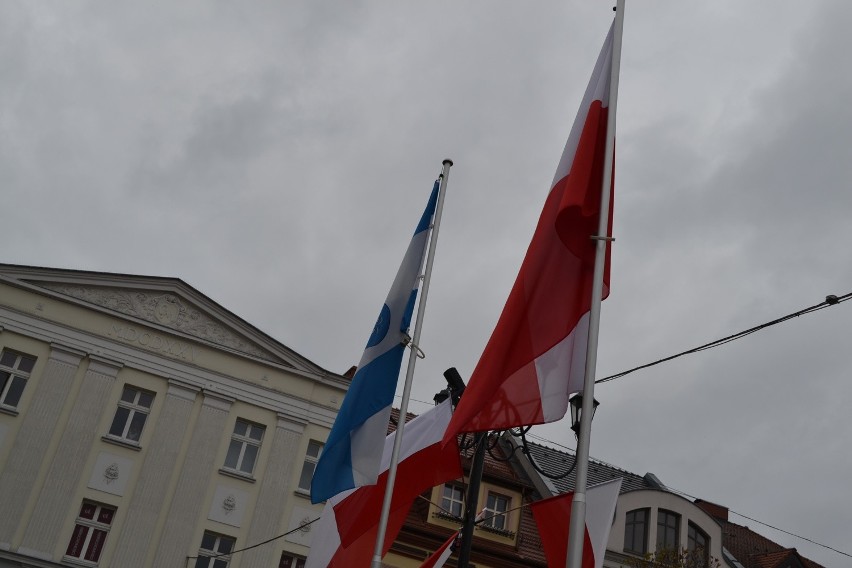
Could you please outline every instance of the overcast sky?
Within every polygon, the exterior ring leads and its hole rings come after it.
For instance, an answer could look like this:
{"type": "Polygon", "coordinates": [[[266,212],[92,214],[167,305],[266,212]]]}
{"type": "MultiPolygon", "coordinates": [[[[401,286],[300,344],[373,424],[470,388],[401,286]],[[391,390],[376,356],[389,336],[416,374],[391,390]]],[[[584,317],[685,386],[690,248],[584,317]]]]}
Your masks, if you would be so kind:
{"type": "MultiPolygon", "coordinates": [[[[3,205],[0,262],[86,270],[178,277],[294,350],[336,373],[356,365],[444,157],[453,161],[421,344],[427,358],[418,363],[413,397],[427,403],[444,384],[441,372],[453,365],[467,378],[492,330],[522,260],[598,51],[612,19],[611,3],[598,1],[258,2],[7,2],[0,3],[0,193],[3,205]]],[[[612,293],[603,308],[598,369],[601,378],[821,302],[826,295],[852,293],[852,191],[852,77],[847,59],[852,48],[852,2],[627,0],[619,107],[612,293]]],[[[790,321],[734,343],[598,386],[599,407],[592,434],[591,455],[639,474],[650,471],[673,487],[851,554],[852,500],[849,334],[852,304],[844,304],[790,321]]],[[[852,559],[736,516],[731,518],[827,566],[852,566],[852,559]]],[[[539,436],[574,447],[565,421],[532,430],[539,436]]]]}

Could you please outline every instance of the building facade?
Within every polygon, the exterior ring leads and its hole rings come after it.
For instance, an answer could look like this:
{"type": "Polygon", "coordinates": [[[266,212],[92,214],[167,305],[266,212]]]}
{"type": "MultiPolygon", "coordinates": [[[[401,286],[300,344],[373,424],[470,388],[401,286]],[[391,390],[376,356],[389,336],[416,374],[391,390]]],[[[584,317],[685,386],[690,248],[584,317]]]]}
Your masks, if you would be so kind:
{"type": "Polygon", "coordinates": [[[345,377],[326,371],[251,326],[180,280],[6,265],[0,265],[0,567],[105,566],[175,568],[210,566],[240,568],[296,567],[307,554],[311,527],[303,525],[319,516],[321,506],[311,506],[308,491],[313,468],[349,383],[345,377]],[[232,552],[291,532],[287,536],[231,556],[232,552]]]}

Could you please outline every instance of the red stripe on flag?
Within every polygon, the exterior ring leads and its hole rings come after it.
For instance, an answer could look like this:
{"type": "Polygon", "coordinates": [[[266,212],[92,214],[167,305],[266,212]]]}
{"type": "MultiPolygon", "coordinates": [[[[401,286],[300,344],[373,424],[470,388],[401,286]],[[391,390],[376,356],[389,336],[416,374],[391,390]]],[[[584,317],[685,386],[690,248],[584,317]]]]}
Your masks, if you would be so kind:
{"type": "MultiPolygon", "coordinates": [[[[593,101],[584,116],[584,124],[570,172],[556,183],[548,196],[526,256],[497,325],[472,375],[464,395],[452,418],[445,442],[461,432],[505,429],[522,425],[535,424],[561,419],[543,414],[536,360],[571,334],[584,314],[590,311],[595,245],[590,236],[597,234],[605,143],[607,111],[599,101],[593,101]]],[[[608,296],[610,248],[607,244],[604,297],[608,296]]],[[[582,376],[572,382],[566,372],[565,382],[582,385],[582,376]]],[[[569,390],[566,384],[565,407],[569,390]]]]}
{"type": "Polygon", "coordinates": [[[426,560],[421,566],[421,568],[442,568],[445,564],[447,560],[452,554],[451,547],[458,537],[460,532],[455,531],[444,544],[431,555],[426,560]]]}
{"type": "MultiPolygon", "coordinates": [[[[391,512],[403,508],[406,512],[414,499],[423,491],[447,480],[462,477],[462,472],[457,444],[450,444],[443,446],[438,442],[421,450],[399,463],[397,471],[397,478],[391,503],[391,512]]],[[[348,547],[366,531],[369,526],[378,524],[387,483],[388,471],[384,470],[381,474],[376,485],[361,487],[334,507],[342,547],[348,547]]]]}
{"type": "MultiPolygon", "coordinates": [[[[573,496],[573,492],[532,503],[531,509],[538,528],[548,566],[566,566],[569,528],[573,496]]],[[[595,568],[595,562],[594,553],[588,529],[584,533],[583,559],[582,568],[595,568]]]]}

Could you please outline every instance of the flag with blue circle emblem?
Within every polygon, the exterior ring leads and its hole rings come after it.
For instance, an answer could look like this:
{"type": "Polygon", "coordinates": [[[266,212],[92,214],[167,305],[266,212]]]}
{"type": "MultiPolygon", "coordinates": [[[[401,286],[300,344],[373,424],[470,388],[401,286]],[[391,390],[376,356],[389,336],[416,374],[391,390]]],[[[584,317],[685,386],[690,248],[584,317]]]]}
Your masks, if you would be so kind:
{"type": "Polygon", "coordinates": [[[436,181],[426,208],[416,229],[386,300],[382,308],[352,381],[319,459],[311,483],[311,502],[318,503],[348,489],[376,483],[393,400],[418,289],[419,279],[428,242],[429,231],[437,202],[439,182],[436,181]]]}

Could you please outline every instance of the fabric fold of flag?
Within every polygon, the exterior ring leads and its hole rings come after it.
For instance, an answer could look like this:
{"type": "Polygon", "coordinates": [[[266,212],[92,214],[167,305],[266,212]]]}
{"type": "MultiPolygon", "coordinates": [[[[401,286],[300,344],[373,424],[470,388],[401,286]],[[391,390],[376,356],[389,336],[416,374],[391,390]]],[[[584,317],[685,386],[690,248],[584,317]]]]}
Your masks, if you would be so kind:
{"type": "Polygon", "coordinates": [[[453,544],[459,536],[459,532],[455,531],[446,542],[431,555],[426,560],[421,566],[421,568],[442,568],[453,552],[453,544]]]}
{"type": "MultiPolygon", "coordinates": [[[[614,480],[588,488],[586,494],[586,521],[582,568],[602,568],[604,557],[622,481],[619,477],[614,480]]],[[[570,492],[532,503],[531,508],[540,535],[548,566],[566,566],[568,539],[572,504],[574,493],[570,492]]]]}
{"type": "Polygon", "coordinates": [[[426,208],[418,224],[373,330],[317,464],[311,484],[311,501],[317,504],[347,489],[375,483],[379,470],[382,448],[405,347],[404,343],[410,324],[418,288],[420,274],[425,256],[431,224],[437,201],[439,184],[436,180],[426,208]]]}
{"type": "MultiPolygon", "coordinates": [[[[445,437],[447,441],[462,432],[509,429],[518,426],[551,422],[561,419],[567,410],[569,396],[583,388],[596,245],[590,237],[598,232],[607,130],[613,33],[611,29],[599,56],[567,142],[529,247],[502,313],[472,375],[445,437]]],[[[608,296],[610,247],[607,242],[603,297],[608,296]]],[[[611,234],[612,210],[610,201],[609,221],[611,234]]]]}
{"type": "MultiPolygon", "coordinates": [[[[305,568],[349,568],[359,566],[369,566],[374,550],[383,499],[387,482],[387,473],[396,433],[386,436],[383,450],[381,471],[377,484],[346,491],[328,500],[312,537],[311,550],[305,568]]],[[[424,490],[462,476],[458,443],[442,444],[442,438],[452,414],[451,403],[447,400],[407,423],[404,431],[397,472],[397,478],[392,499],[383,552],[388,550],[402,526],[412,503],[424,490]]]]}

